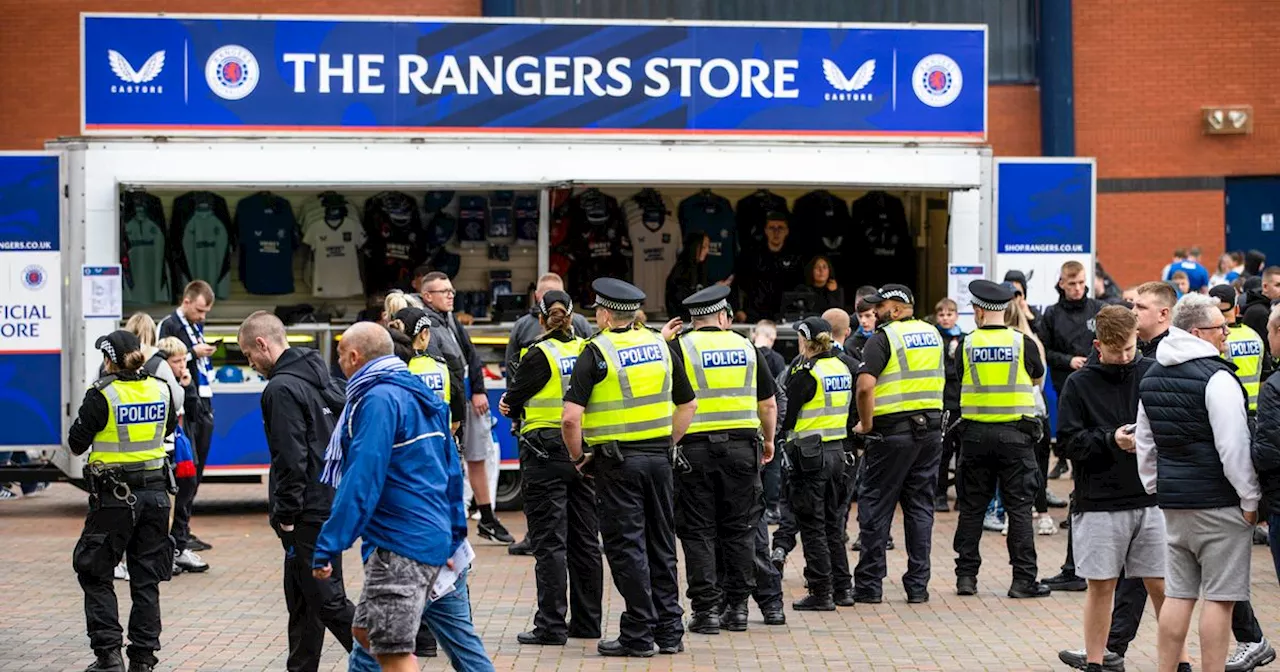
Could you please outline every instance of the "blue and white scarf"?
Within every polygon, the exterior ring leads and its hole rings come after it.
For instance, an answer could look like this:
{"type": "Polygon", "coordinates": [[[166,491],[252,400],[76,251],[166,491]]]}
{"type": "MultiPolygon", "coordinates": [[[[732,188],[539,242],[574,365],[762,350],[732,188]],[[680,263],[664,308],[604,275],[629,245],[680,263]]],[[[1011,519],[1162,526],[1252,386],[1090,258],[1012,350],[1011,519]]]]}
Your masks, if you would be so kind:
{"type": "Polygon", "coordinates": [[[345,431],[350,439],[353,435],[352,425],[356,408],[365,395],[381,380],[402,372],[408,375],[408,369],[405,363],[395,356],[384,356],[368,363],[353,375],[346,386],[346,403],[339,417],[328,443],[324,458],[324,464],[320,480],[335,488],[339,486],[345,454],[345,450],[342,443],[342,435],[345,431]]]}
{"type": "MultiPolygon", "coordinates": [[[[211,361],[209,357],[196,357],[193,351],[188,353],[188,358],[195,359],[197,366],[197,375],[198,395],[202,398],[213,398],[211,383],[213,377],[211,361]]],[[[194,325],[189,322],[179,307],[175,312],[176,317],[183,326],[193,347],[198,344],[202,344],[206,342],[203,335],[203,324],[199,323],[194,325]]]]}

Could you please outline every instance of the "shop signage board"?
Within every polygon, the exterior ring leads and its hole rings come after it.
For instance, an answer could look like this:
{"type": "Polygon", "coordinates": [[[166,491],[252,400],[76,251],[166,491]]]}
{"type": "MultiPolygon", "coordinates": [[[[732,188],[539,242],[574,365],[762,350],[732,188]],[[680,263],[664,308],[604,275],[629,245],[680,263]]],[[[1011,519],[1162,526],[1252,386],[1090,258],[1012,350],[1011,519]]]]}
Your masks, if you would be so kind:
{"type": "Polygon", "coordinates": [[[909,140],[985,141],[987,110],[986,26],[867,24],[743,24],[725,23],[443,20],[411,18],[86,15],[82,19],[82,127],[87,135],[346,135],[350,136],[455,134],[758,137],[904,141],[909,140]]]}
{"type": "Polygon", "coordinates": [[[1029,279],[1027,301],[1032,305],[1045,306],[1058,302],[1057,284],[1062,264],[1073,260],[1084,264],[1091,296],[1094,270],[1096,215],[1096,167],[1094,158],[996,158],[995,183],[996,222],[995,235],[996,264],[994,279],[1000,281],[1009,270],[1021,270],[1029,279]]]}
{"type": "Polygon", "coordinates": [[[55,446],[61,443],[63,378],[62,365],[63,276],[61,255],[60,166],[58,157],[47,153],[0,153],[0,426],[0,448],[31,448],[55,446]]]}

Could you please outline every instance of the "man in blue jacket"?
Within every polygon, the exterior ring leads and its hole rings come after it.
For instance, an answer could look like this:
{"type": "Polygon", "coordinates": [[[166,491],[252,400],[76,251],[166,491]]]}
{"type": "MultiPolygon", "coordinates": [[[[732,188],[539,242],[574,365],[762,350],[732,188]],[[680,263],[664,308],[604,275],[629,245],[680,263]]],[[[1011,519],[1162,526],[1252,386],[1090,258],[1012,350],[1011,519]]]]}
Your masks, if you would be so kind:
{"type": "Polygon", "coordinates": [[[313,565],[316,578],[328,578],[332,563],[361,536],[366,581],[353,623],[353,634],[362,647],[353,652],[350,670],[373,670],[371,652],[383,670],[418,670],[414,649],[420,621],[428,624],[456,670],[493,670],[473,625],[465,581],[465,568],[451,559],[468,553],[460,463],[449,439],[448,407],[393,354],[393,341],[385,328],[373,323],[357,323],[346,331],[339,346],[339,364],[348,378],[347,401],[325,455],[325,465],[321,480],[337,488],[331,513],[316,542],[313,565]],[[452,591],[430,600],[442,572],[458,572],[452,591]]]}

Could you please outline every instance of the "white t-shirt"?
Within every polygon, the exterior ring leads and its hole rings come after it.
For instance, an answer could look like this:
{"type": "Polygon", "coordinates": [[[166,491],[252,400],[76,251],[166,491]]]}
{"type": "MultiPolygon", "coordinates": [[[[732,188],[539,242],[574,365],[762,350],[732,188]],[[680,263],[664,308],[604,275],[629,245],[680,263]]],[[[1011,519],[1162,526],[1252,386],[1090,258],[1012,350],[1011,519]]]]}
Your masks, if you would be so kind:
{"type": "Polygon", "coordinates": [[[365,244],[366,236],[358,219],[350,216],[336,222],[325,221],[323,210],[318,209],[310,213],[314,221],[308,222],[303,242],[313,250],[313,269],[312,290],[314,296],[324,298],[340,298],[358,295],[364,293],[359,270],[359,248],[365,244]]]}
{"type": "Polygon", "coordinates": [[[633,251],[633,284],[646,293],[646,299],[643,307],[646,312],[665,311],[665,282],[677,259],[681,238],[678,219],[670,199],[663,197],[660,202],[661,208],[656,207],[657,201],[648,202],[648,208],[633,198],[627,199],[622,206],[626,218],[633,251]]]}

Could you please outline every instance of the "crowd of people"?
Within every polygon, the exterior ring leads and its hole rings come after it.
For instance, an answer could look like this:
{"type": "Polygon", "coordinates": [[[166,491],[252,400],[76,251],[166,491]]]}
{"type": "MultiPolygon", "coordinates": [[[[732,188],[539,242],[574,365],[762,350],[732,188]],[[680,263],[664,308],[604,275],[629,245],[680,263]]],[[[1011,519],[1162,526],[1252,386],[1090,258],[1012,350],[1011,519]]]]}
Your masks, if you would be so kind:
{"type": "MultiPolygon", "coordinates": [[[[528,551],[534,558],[537,598],[531,629],[516,636],[522,646],[559,646],[571,638],[596,638],[602,656],[644,657],[682,652],[686,632],[708,635],[749,630],[752,599],[767,627],[787,624],[781,574],[800,539],[806,593],[791,610],[824,611],[882,602],[894,512],[901,508],[908,565],[901,584],[910,605],[929,602],[934,514],[949,510],[948,487],[956,487],[955,592],[977,595],[983,528],[1003,531],[1013,572],[1009,598],[1039,598],[1058,590],[1085,590],[1083,648],[1060,651],[1062,662],[1083,670],[1121,670],[1149,596],[1158,621],[1160,670],[1191,669],[1186,643],[1193,609],[1201,600],[1201,670],[1251,670],[1275,658],[1249,603],[1251,545],[1280,491],[1280,346],[1280,267],[1265,267],[1255,254],[1225,257],[1212,277],[1189,250],[1162,272],[1165,278],[1120,291],[1099,266],[1091,298],[1083,265],[1071,261],[1060,269],[1058,302],[1041,310],[1026,304],[1028,278],[1019,272],[969,285],[977,329],[962,331],[955,300],[938,301],[929,320],[917,319],[913,291],[897,284],[857,289],[850,316],[821,259],[810,264],[812,287],[835,303],[794,323],[800,354],[789,364],[775,349],[776,325],[760,319],[747,339],[729,328],[743,314],[726,282],[686,294],[677,316],[657,330],[644,325],[641,290],[619,279],[596,279],[593,329],[553,274],[538,280],[533,311],[514,327],[506,356],[508,387],[498,407],[519,433],[528,551]],[[1075,485],[1065,520],[1067,556],[1058,575],[1041,580],[1034,536],[1058,531],[1048,508],[1069,505],[1047,491],[1047,481],[1069,472],[1075,485]],[[603,639],[603,563],[625,603],[617,638],[603,639]],[[676,543],[683,547],[690,617],[681,609],[676,543]],[[1056,443],[1050,435],[1047,386],[1058,394],[1056,443]],[[848,522],[856,502],[857,532],[851,540],[848,522]]],[[[352,670],[409,670],[442,647],[456,670],[492,670],[472,620],[466,584],[471,559],[466,501],[475,498],[479,536],[507,544],[515,541],[493,514],[481,448],[468,445],[474,422],[490,412],[474,347],[453,314],[449,277],[428,272],[407,292],[389,294],[376,320],[356,323],[342,335],[335,364],[288,343],[286,326],[273,314],[256,312],[241,324],[237,345],[268,382],[261,402],[271,461],[268,522],[282,542],[290,669],[316,669],[326,629],[349,651],[352,670]],[[341,553],[361,538],[365,586],[357,604],[345,594],[341,553]]],[[[212,425],[203,320],[213,302],[210,287],[195,281],[159,328],[143,315],[98,341],[104,374],[87,393],[68,441],[75,454],[89,452],[90,511],[74,556],[98,672],[125,671],[112,577],[127,574],[135,606],[128,625],[128,672],[154,669],[160,637],[158,584],[179,571],[205,571],[188,523],[212,425]]],[[[1269,537],[1280,573],[1280,534],[1269,537]]]]}

